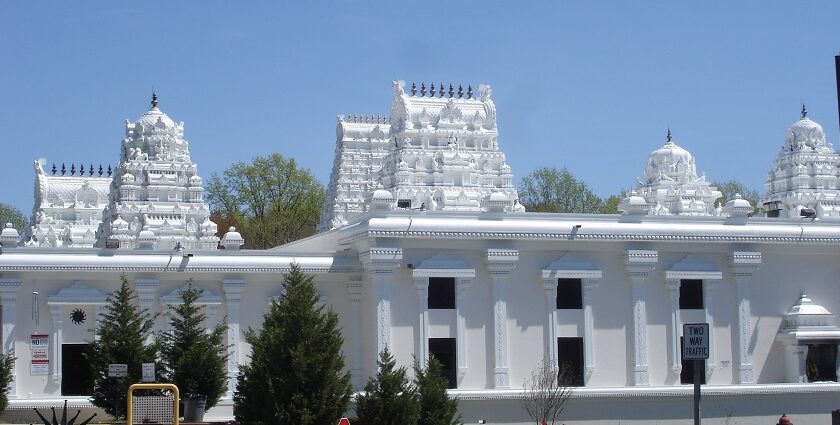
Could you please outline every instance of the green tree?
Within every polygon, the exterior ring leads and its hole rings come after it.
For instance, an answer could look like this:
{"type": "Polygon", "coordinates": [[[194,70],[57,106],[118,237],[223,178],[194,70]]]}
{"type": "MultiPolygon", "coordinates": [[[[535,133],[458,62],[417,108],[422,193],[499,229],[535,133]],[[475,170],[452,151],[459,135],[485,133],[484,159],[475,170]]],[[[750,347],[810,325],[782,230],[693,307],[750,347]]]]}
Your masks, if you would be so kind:
{"type": "Polygon", "coordinates": [[[22,235],[25,233],[28,228],[29,221],[23,213],[18,209],[10,205],[4,203],[0,203],[0,228],[4,228],[6,223],[11,223],[16,230],[22,235]]]}
{"type": "Polygon", "coordinates": [[[293,424],[329,424],[337,422],[348,408],[352,389],[349,372],[342,372],[345,364],[341,350],[343,343],[337,313],[318,304],[319,298],[311,277],[303,273],[297,264],[293,264],[290,272],[284,275],[283,288],[285,293],[278,301],[274,301],[264,317],[262,328],[258,331],[249,328],[245,336],[252,349],[250,363],[241,367],[234,398],[234,414],[239,422],[256,425],[293,424]]]}
{"type": "Polygon", "coordinates": [[[8,392],[11,382],[15,359],[11,354],[2,354],[0,357],[0,390],[0,413],[4,411],[8,406],[8,392]]]}
{"type": "Polygon", "coordinates": [[[314,234],[319,217],[319,212],[325,196],[324,186],[307,170],[299,167],[293,158],[286,159],[280,154],[276,153],[266,157],[256,157],[250,165],[242,162],[233,164],[220,175],[214,173],[207,186],[208,201],[213,210],[219,212],[222,219],[238,223],[237,228],[245,239],[245,248],[266,249],[296,240],[314,234]]]}
{"type": "MultiPolygon", "coordinates": [[[[157,362],[158,344],[152,337],[154,316],[144,309],[140,309],[136,303],[137,298],[126,277],[122,275],[120,288],[108,295],[106,309],[95,331],[95,340],[91,343],[88,354],[92,371],[93,389],[92,403],[114,417],[124,417],[128,385],[142,381],[142,363],[157,362]],[[108,364],[128,364],[128,376],[123,378],[108,378],[108,364]]],[[[156,371],[161,369],[158,364],[156,371]]]]}
{"type": "Polygon", "coordinates": [[[711,186],[716,186],[723,196],[716,201],[722,205],[724,205],[730,200],[734,199],[736,194],[740,194],[742,198],[750,202],[755,208],[756,213],[763,207],[761,194],[756,190],[748,188],[742,183],[735,180],[729,180],[727,181],[710,183],[711,186]]]}
{"type": "Polygon", "coordinates": [[[364,392],[356,396],[356,411],[359,421],[364,425],[416,425],[420,417],[420,400],[417,390],[409,381],[405,367],[396,368],[396,362],[387,347],[380,354],[377,362],[378,368],[377,375],[369,379],[364,388],[364,392]]]}
{"type": "Polygon", "coordinates": [[[522,178],[518,191],[520,198],[520,202],[528,211],[537,212],[570,213],[600,213],[603,202],[598,196],[594,194],[587,184],[577,179],[565,168],[559,170],[554,167],[541,167],[522,178]]]}
{"type": "Polygon", "coordinates": [[[194,395],[202,395],[206,397],[206,409],[211,408],[217,404],[227,388],[226,362],[228,358],[227,347],[224,343],[224,337],[227,329],[224,320],[208,331],[203,324],[207,317],[201,305],[195,304],[203,292],[190,281],[186,289],[180,293],[181,304],[170,308],[169,316],[170,330],[161,334],[161,358],[163,365],[163,378],[176,385],[183,397],[194,395]]]}
{"type": "Polygon", "coordinates": [[[599,210],[599,213],[604,214],[620,214],[618,207],[621,201],[621,196],[617,195],[611,195],[605,200],[603,202],[599,210]]]}
{"type": "Polygon", "coordinates": [[[458,412],[458,399],[449,397],[447,392],[448,380],[442,375],[442,365],[434,356],[430,356],[426,369],[421,368],[419,362],[415,361],[414,368],[416,386],[420,402],[420,413],[418,425],[462,425],[461,416],[458,412]]]}

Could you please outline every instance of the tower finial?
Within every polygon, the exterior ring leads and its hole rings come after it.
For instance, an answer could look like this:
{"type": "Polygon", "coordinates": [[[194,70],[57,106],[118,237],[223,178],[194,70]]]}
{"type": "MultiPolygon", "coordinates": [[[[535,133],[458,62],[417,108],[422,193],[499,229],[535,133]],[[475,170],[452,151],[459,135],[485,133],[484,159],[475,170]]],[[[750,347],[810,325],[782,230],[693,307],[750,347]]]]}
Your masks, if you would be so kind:
{"type": "Polygon", "coordinates": [[[667,130],[666,143],[671,143],[672,141],[672,137],[670,128],[669,126],[667,130]]]}
{"type": "Polygon", "coordinates": [[[801,119],[805,119],[807,116],[808,111],[807,110],[805,103],[802,104],[801,115],[801,119]]]}
{"type": "Polygon", "coordinates": [[[158,104],[158,99],[156,93],[157,92],[153,90],[152,98],[151,103],[152,108],[157,108],[158,104]]]}

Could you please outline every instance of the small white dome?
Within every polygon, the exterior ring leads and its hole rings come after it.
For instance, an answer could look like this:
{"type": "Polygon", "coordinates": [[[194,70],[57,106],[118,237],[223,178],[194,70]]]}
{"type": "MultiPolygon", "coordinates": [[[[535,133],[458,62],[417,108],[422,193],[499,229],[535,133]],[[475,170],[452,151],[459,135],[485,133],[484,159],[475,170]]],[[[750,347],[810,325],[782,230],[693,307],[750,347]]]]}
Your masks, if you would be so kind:
{"type": "Polygon", "coordinates": [[[375,190],[372,196],[373,201],[378,201],[393,200],[393,195],[388,191],[382,188],[378,188],[380,189],[375,190]]]}
{"type": "Polygon", "coordinates": [[[688,176],[693,179],[696,175],[695,161],[691,153],[685,149],[675,144],[672,140],[670,130],[668,132],[666,144],[652,152],[649,156],[648,164],[645,170],[645,177],[648,183],[660,180],[664,176],[675,181],[680,181],[684,180],[683,176],[688,176]]]}
{"type": "Polygon", "coordinates": [[[121,215],[117,215],[119,216],[113,221],[111,225],[111,229],[115,231],[120,230],[124,230],[128,229],[129,225],[126,221],[122,219],[121,215]]]}
{"type": "Polygon", "coordinates": [[[121,180],[123,184],[131,184],[135,183],[136,179],[130,172],[125,172],[127,173],[123,174],[121,180]]]}
{"type": "Polygon", "coordinates": [[[144,128],[151,128],[155,126],[161,126],[168,128],[175,127],[175,122],[167,115],[161,111],[155,106],[141,116],[136,122],[137,125],[140,125],[144,128]]]}
{"type": "Polygon", "coordinates": [[[144,225],[142,230],[139,233],[137,237],[138,242],[153,242],[158,238],[153,231],[151,231],[148,225],[144,225]]]}
{"type": "Polygon", "coordinates": [[[194,175],[189,179],[190,185],[194,186],[198,186],[201,185],[202,181],[202,178],[197,175],[194,175]]]}
{"type": "Polygon", "coordinates": [[[793,124],[788,130],[786,136],[786,147],[791,150],[812,149],[817,149],[826,147],[826,140],[824,131],[821,125],[804,115],[800,120],[793,124]]]}

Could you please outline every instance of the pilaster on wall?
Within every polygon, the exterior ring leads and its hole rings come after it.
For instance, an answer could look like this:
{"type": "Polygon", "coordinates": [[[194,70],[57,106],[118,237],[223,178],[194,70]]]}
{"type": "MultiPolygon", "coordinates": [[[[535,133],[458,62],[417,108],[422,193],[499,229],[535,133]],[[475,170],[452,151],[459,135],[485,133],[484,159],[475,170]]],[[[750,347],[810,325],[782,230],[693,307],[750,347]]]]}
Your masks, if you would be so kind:
{"type": "MultiPolygon", "coordinates": [[[[158,291],[161,283],[156,279],[148,279],[140,278],[135,280],[134,284],[138,294],[138,303],[142,311],[145,310],[153,317],[157,311],[155,303],[158,298],[158,291]]],[[[154,335],[149,334],[146,339],[146,343],[151,343],[154,338],[154,335]]]]}
{"type": "MultiPolygon", "coordinates": [[[[15,344],[17,324],[16,321],[17,313],[16,309],[21,282],[20,278],[0,279],[0,307],[2,311],[2,343],[2,353],[15,357],[15,344]]],[[[8,392],[9,398],[17,398],[16,381],[16,368],[12,368],[8,392]]]]}
{"type": "Polygon", "coordinates": [[[750,296],[750,284],[754,272],[758,270],[762,260],[761,252],[735,251],[730,255],[730,264],[733,275],[736,281],[738,330],[738,347],[737,354],[738,382],[742,384],[754,383],[753,368],[750,345],[752,330],[750,296]]]}
{"type": "Polygon", "coordinates": [[[679,279],[666,279],[666,285],[669,297],[671,330],[669,341],[669,352],[671,363],[671,370],[675,373],[680,374],[682,364],[679,349],[680,345],[679,341],[680,339],[679,298],[679,294],[681,283],[679,279]]]}
{"type": "Polygon", "coordinates": [[[347,289],[350,296],[351,306],[351,321],[352,332],[350,369],[351,367],[351,377],[354,388],[361,389],[363,384],[362,379],[362,344],[361,325],[362,327],[361,312],[362,282],[361,277],[352,277],[347,283],[347,289]]]}
{"type": "Polygon", "coordinates": [[[49,304],[49,308],[52,320],[53,327],[52,340],[50,343],[52,350],[53,361],[51,362],[52,366],[52,376],[55,382],[61,383],[62,359],[63,329],[62,316],[61,312],[62,306],[58,304],[49,304]]]}
{"type": "Polygon", "coordinates": [[[467,369],[467,352],[466,331],[465,326],[466,324],[464,304],[467,290],[471,286],[473,278],[467,277],[460,277],[456,279],[456,312],[457,316],[456,343],[458,374],[459,380],[465,376],[467,369]]]}
{"type": "Polygon", "coordinates": [[[509,284],[511,272],[516,266],[518,259],[518,251],[507,249],[490,249],[485,254],[485,259],[490,277],[493,283],[493,321],[494,381],[494,388],[501,389],[510,388],[510,382],[508,356],[508,332],[507,325],[508,317],[506,304],[507,300],[507,288],[509,284]]]}
{"type": "Polygon", "coordinates": [[[392,344],[390,336],[391,328],[390,293],[390,287],[394,270],[401,265],[403,257],[402,248],[386,248],[372,247],[360,253],[360,259],[371,278],[376,316],[376,350],[377,355],[392,344]]]}
{"type": "Polygon", "coordinates": [[[625,255],[625,268],[632,285],[633,309],[633,347],[634,353],[633,380],[635,386],[650,386],[647,349],[646,285],[650,274],[655,268],[658,261],[658,252],[650,250],[626,250],[625,255]]]}
{"type": "Polygon", "coordinates": [[[243,279],[224,279],[222,285],[225,297],[225,301],[227,313],[227,337],[228,357],[227,362],[228,386],[227,397],[232,397],[234,393],[236,384],[236,378],[239,374],[239,370],[241,347],[240,337],[241,333],[240,320],[240,307],[242,295],[246,288],[246,281],[243,279]]]}
{"type": "Polygon", "coordinates": [[[422,367],[426,368],[428,361],[429,354],[428,335],[428,326],[429,322],[428,315],[428,299],[429,277],[414,277],[414,284],[417,292],[418,308],[418,327],[415,333],[416,337],[415,354],[422,367]]]}

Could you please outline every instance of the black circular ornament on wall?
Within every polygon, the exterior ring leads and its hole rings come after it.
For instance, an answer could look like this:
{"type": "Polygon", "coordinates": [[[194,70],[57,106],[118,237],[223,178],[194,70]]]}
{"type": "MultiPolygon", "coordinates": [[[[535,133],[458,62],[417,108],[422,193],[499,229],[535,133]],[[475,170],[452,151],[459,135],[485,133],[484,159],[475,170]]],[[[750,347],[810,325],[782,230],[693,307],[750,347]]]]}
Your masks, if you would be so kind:
{"type": "Polygon", "coordinates": [[[71,321],[76,325],[80,325],[86,321],[86,314],[84,310],[80,308],[76,308],[71,312],[70,317],[71,321]]]}

